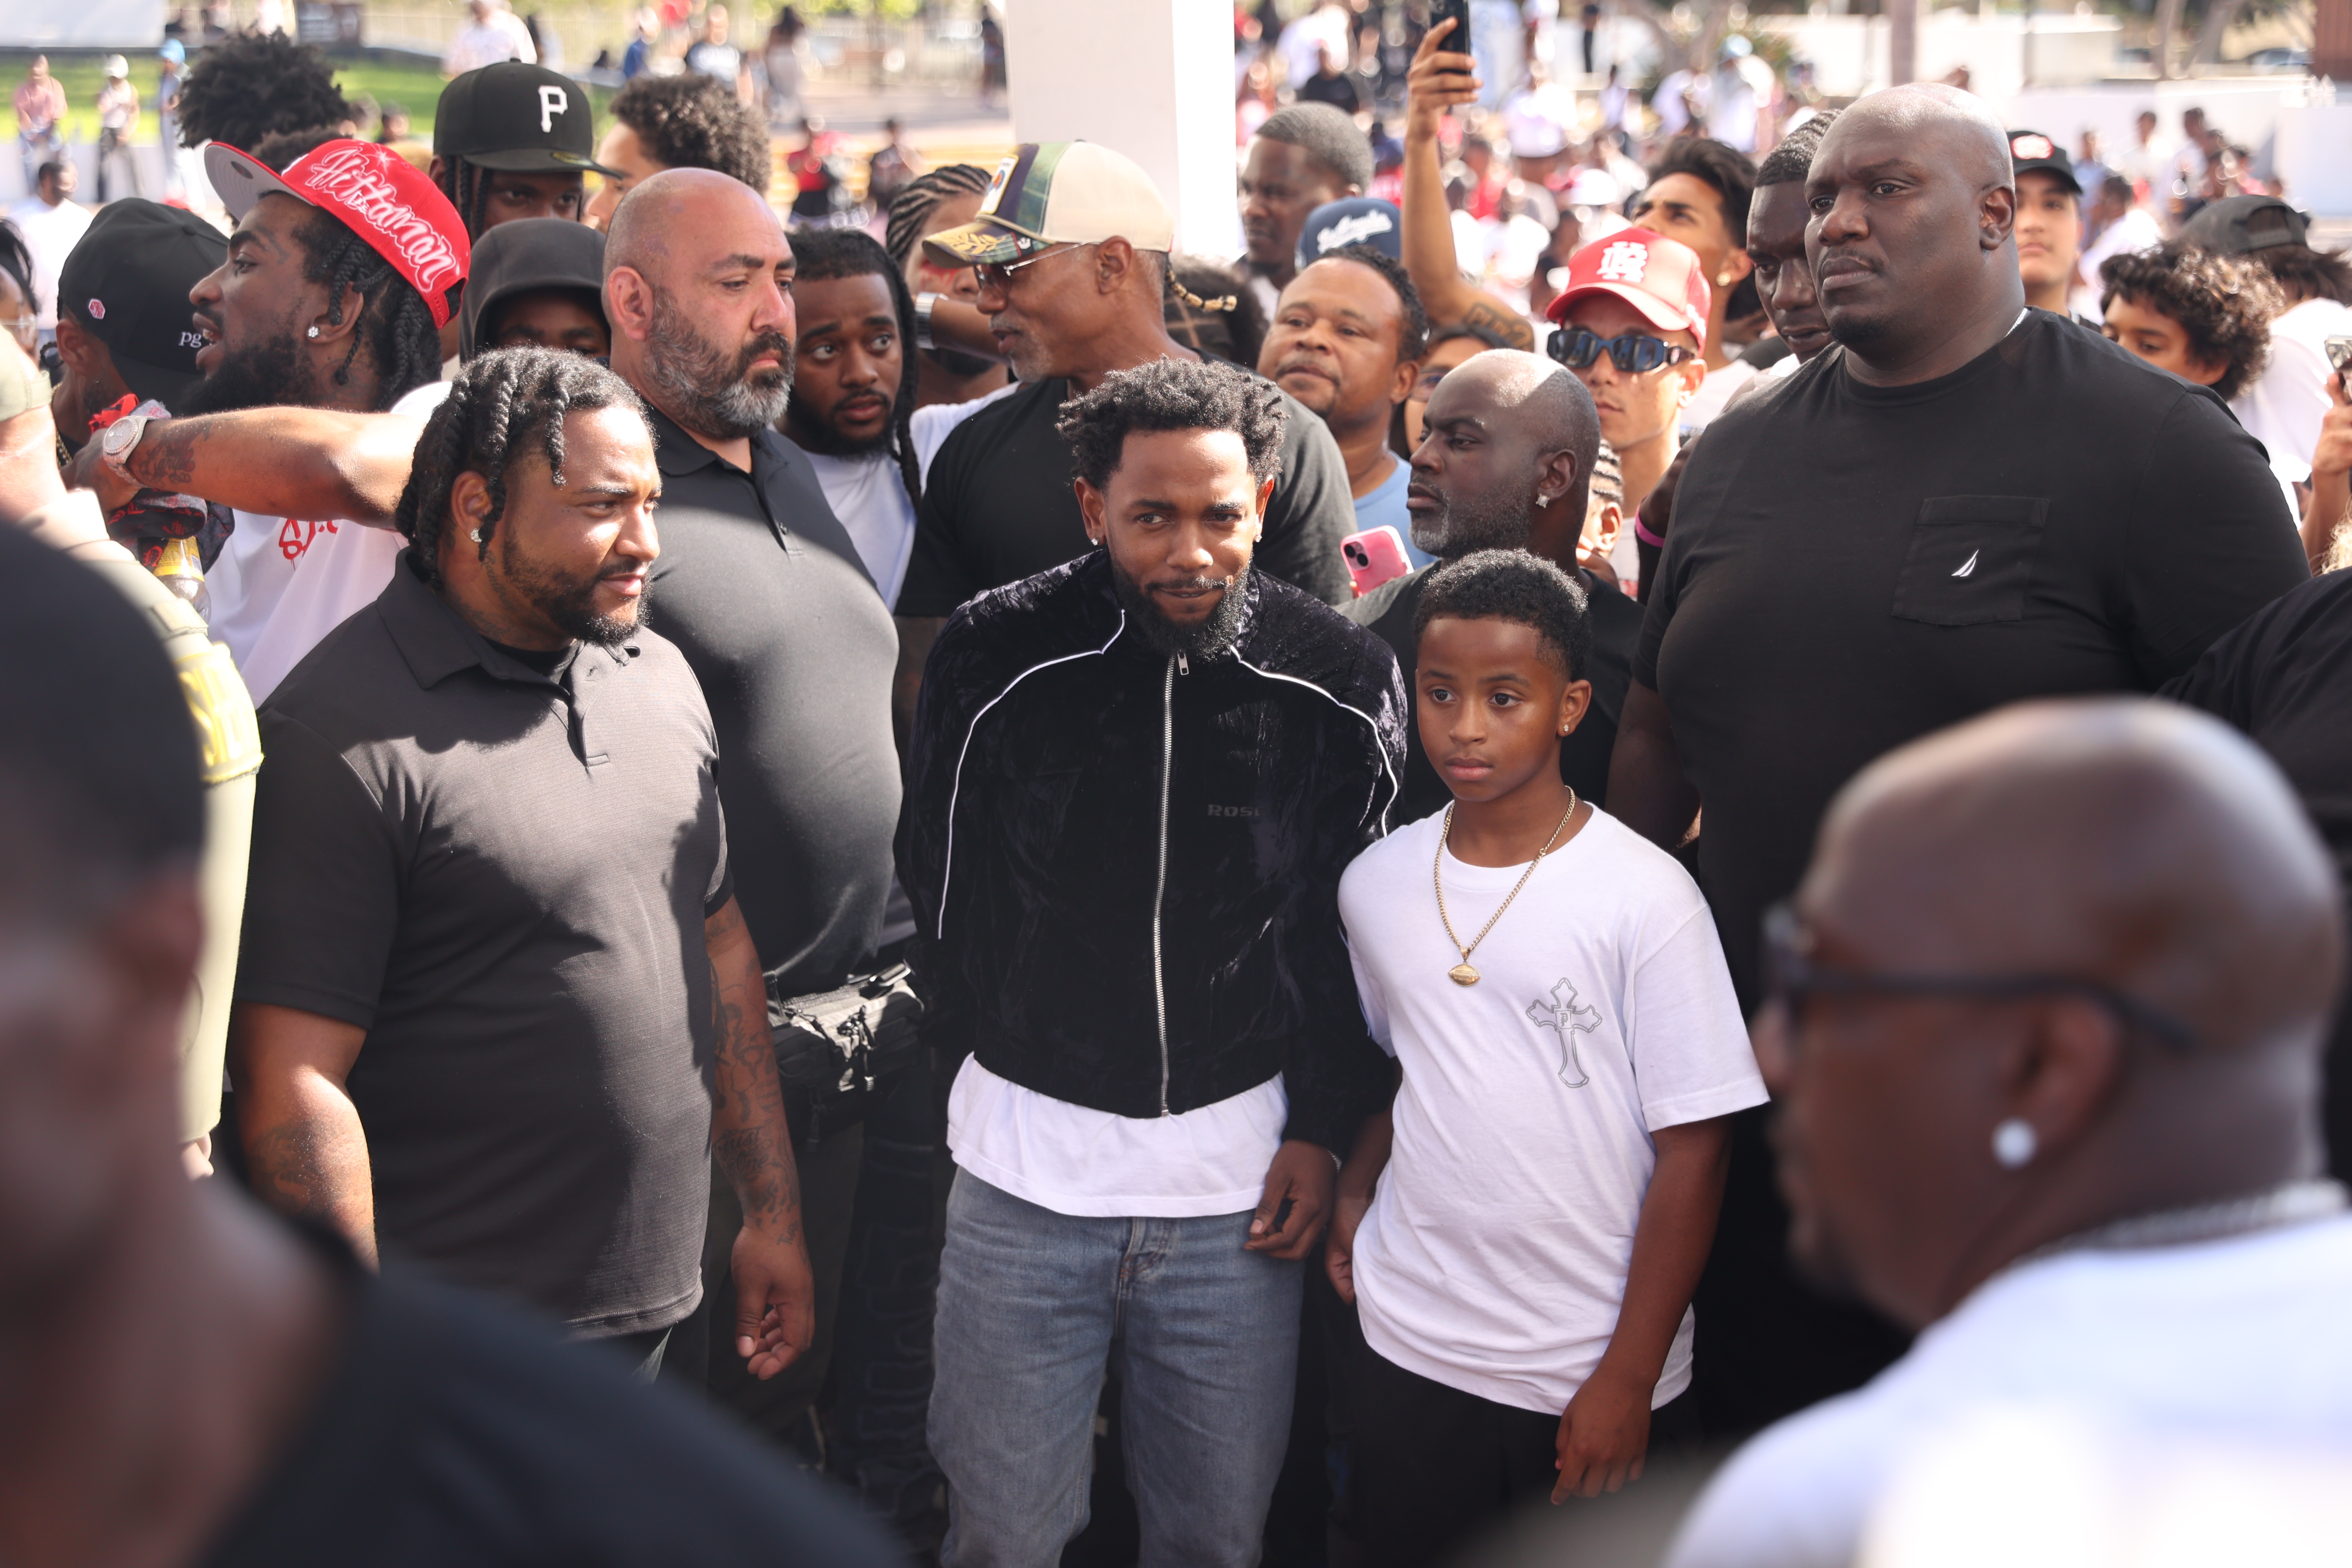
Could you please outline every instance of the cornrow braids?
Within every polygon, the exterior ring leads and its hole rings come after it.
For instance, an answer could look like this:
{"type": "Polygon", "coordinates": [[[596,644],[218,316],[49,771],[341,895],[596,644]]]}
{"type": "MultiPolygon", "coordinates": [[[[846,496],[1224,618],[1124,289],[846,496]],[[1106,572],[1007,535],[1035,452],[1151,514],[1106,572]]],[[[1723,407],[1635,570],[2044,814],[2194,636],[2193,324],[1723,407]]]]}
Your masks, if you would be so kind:
{"type": "MultiPolygon", "coordinates": [[[[306,280],[327,287],[330,321],[343,324],[345,297],[355,288],[362,297],[350,351],[332,376],[337,385],[346,385],[361,348],[365,345],[380,380],[374,409],[386,410],[404,394],[438,378],[441,361],[438,332],[425,300],[383,257],[324,208],[309,216],[295,236],[306,253],[303,273],[306,280]]],[[[446,294],[453,310],[463,282],[452,285],[446,294]]]]}
{"type": "Polygon", "coordinates": [[[462,155],[453,155],[444,160],[442,176],[437,185],[459,215],[469,239],[479,239],[488,196],[488,183],[481,169],[462,155]]]}
{"type": "Polygon", "coordinates": [[[394,526],[415,549],[418,567],[429,580],[438,581],[438,554],[457,476],[470,471],[483,478],[489,495],[489,511],[472,537],[483,560],[507,504],[509,475],[517,458],[535,451],[546,461],[553,483],[564,484],[563,424],[568,414],[623,405],[643,414],[643,405],[634,391],[608,368],[572,353],[529,347],[486,352],[465,364],[419,439],[410,474],[394,511],[394,526]]]}
{"type": "Polygon", "coordinates": [[[898,324],[901,375],[894,399],[890,434],[891,449],[910,502],[919,509],[921,501],[921,470],[911,432],[911,417],[916,406],[919,380],[913,359],[916,330],[914,301],[900,268],[893,264],[884,247],[863,230],[812,228],[797,231],[793,242],[797,279],[816,281],[876,275],[886,279],[898,324]]]}
{"type": "Polygon", "coordinates": [[[893,266],[903,271],[919,241],[923,227],[941,202],[953,195],[983,195],[992,181],[992,172],[969,163],[950,163],[929,171],[903,185],[889,205],[884,247],[893,266]]]}

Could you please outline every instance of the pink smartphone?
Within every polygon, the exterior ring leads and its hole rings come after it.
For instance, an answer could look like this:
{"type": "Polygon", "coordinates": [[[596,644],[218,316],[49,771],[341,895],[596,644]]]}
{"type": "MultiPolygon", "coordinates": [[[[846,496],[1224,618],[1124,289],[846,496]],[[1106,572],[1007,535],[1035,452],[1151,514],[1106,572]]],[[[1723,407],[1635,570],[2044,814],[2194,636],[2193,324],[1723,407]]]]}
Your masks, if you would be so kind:
{"type": "Polygon", "coordinates": [[[1388,581],[1408,574],[1412,569],[1399,531],[1391,525],[1381,525],[1347,536],[1340,543],[1356,595],[1360,598],[1388,581]]]}

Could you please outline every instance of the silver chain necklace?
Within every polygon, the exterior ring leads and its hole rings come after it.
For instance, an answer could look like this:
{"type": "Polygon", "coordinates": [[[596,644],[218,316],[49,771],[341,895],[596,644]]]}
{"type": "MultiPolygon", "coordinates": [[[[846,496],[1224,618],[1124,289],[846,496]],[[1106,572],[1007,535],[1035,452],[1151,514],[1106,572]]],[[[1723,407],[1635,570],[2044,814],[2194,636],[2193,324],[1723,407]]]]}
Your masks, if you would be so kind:
{"type": "Polygon", "coordinates": [[[2329,1178],[2288,1182],[2262,1192],[2210,1203],[2168,1209],[2114,1221],[2063,1237],[2020,1257],[2011,1268],[2074,1251],[2114,1251],[2184,1246],[2313,1221],[2343,1212],[2348,1205],[2346,1186],[2329,1178]]]}

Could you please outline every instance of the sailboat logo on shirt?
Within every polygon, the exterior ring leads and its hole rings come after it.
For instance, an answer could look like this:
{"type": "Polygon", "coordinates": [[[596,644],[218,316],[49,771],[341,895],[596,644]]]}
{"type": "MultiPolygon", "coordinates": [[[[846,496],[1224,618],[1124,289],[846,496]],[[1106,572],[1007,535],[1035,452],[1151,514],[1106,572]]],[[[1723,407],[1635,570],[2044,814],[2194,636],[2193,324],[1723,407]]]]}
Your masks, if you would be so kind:
{"type": "Polygon", "coordinates": [[[1540,1027],[1549,1028],[1559,1036],[1563,1056],[1559,1076],[1570,1088],[1581,1088],[1590,1083],[1589,1074],[1582,1068],[1574,1036],[1596,1030],[1601,1020],[1597,1007],[1580,1006],[1577,986],[1563,977],[1551,989],[1549,1000],[1539,998],[1526,1008],[1527,1016],[1540,1027]]]}
{"type": "Polygon", "coordinates": [[[1980,550],[1972,552],[1968,560],[1950,575],[1956,578],[1964,578],[1972,575],[1980,555],[1980,550]]]}

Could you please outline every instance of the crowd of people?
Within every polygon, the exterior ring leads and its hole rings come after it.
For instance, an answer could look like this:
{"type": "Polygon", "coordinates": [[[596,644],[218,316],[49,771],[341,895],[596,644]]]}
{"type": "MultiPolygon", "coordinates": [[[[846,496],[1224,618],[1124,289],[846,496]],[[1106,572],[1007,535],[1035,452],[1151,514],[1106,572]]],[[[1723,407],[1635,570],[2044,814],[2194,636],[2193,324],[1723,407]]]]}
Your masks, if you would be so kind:
{"type": "MultiPolygon", "coordinates": [[[[2108,1439],[2348,1462],[2352,1028],[2336,1013],[2352,840],[2346,679],[2352,268],[2274,195],[2226,194],[2170,211],[1947,85],[1900,87],[1790,121],[1748,72],[1671,96],[1684,120],[1650,152],[1472,153],[1517,54],[1443,23],[1360,76],[1402,99],[1392,148],[1330,87],[1275,105],[1238,150],[1239,258],[1183,255],[1166,196],[1112,142],[1023,143],[994,168],[903,158],[869,225],[775,204],[771,130],[735,62],[635,77],[603,120],[575,81],[516,54],[457,72],[423,149],[367,138],[317,52],[260,37],[205,48],[175,104],[228,223],[134,195],[87,213],[52,160],[29,228],[0,230],[0,541],[21,676],[0,692],[0,1560],[323,1562],[1443,1563],[1523,1506],[1604,1521],[1738,1445],[1664,1548],[1685,1568],[1847,1563],[1903,1479],[1974,1415],[2022,1404],[2091,1422],[2108,1439]],[[1457,216],[1583,184],[1603,169],[1616,195],[1567,205],[1527,278],[1465,263],[1457,216]],[[2077,308],[2084,247],[2137,213],[2150,231],[2095,265],[2096,313],[2077,308]]],[[[1363,58],[1310,30],[1267,40],[1294,87],[1363,58]]]]}

